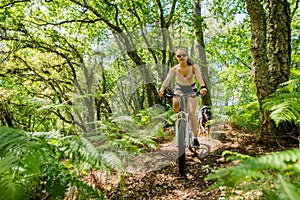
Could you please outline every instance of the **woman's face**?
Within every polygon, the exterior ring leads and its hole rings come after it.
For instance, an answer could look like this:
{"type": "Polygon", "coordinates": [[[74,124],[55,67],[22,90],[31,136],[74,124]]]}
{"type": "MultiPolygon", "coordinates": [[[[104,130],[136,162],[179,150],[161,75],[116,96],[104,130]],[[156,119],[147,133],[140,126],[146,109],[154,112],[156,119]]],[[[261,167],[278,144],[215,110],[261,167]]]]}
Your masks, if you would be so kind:
{"type": "Polygon", "coordinates": [[[178,50],[176,53],[176,57],[179,62],[186,61],[188,57],[187,52],[184,50],[178,50]]]}

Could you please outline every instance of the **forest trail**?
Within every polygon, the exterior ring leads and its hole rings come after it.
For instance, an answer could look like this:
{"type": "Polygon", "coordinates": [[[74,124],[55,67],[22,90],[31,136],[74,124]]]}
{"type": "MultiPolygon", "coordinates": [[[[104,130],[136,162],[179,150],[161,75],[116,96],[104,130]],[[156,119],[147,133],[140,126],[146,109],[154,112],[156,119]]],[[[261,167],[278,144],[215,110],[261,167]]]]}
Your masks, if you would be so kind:
{"type": "MultiPolygon", "coordinates": [[[[176,164],[178,158],[175,137],[171,141],[164,143],[159,144],[156,150],[137,155],[131,159],[131,162],[127,163],[126,171],[133,174],[146,175],[146,173],[159,170],[167,166],[171,165],[176,164]]],[[[201,158],[208,156],[212,152],[221,147],[221,142],[217,139],[221,134],[222,132],[223,123],[219,123],[211,127],[211,131],[210,138],[198,138],[200,143],[200,148],[201,152],[199,156],[201,158]],[[221,131],[216,131],[220,129],[221,131]]],[[[189,157],[193,156],[191,152],[187,150],[187,156],[189,157]]],[[[201,162],[201,160],[198,161],[201,162]]]]}
{"type": "Polygon", "coordinates": [[[134,158],[133,163],[126,166],[129,173],[125,175],[126,181],[122,184],[118,183],[110,186],[106,194],[108,199],[135,199],[164,200],[168,199],[181,200],[185,199],[190,200],[202,199],[207,200],[225,200],[225,191],[221,188],[208,191],[208,189],[214,182],[205,182],[205,178],[209,173],[218,168],[232,165],[235,163],[228,162],[221,156],[223,151],[227,150],[250,155],[256,155],[265,151],[259,146],[254,146],[255,136],[233,127],[227,124],[222,123],[212,128],[210,138],[201,141],[206,144],[211,146],[211,152],[200,160],[187,151],[186,166],[186,177],[183,177],[178,174],[178,167],[176,162],[177,156],[177,150],[174,140],[159,145],[157,150],[140,155],[134,158]]]}

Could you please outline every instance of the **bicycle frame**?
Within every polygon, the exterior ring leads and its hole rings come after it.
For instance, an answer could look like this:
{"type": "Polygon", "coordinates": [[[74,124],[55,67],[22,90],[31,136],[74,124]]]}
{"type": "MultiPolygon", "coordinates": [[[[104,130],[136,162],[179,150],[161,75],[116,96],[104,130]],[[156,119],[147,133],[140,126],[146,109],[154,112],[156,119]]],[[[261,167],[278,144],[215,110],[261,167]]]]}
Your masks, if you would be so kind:
{"type": "Polygon", "coordinates": [[[180,100],[179,99],[180,105],[180,110],[177,114],[177,120],[175,124],[176,136],[176,145],[178,148],[178,142],[179,134],[183,134],[184,133],[179,133],[179,127],[178,129],[179,121],[182,120],[186,123],[184,134],[185,142],[185,146],[186,148],[190,146],[191,142],[192,135],[190,130],[189,117],[188,109],[187,104],[187,100],[188,96],[186,95],[176,95],[180,100]]]}
{"type": "Polygon", "coordinates": [[[190,97],[194,98],[199,95],[197,94],[199,93],[193,92],[192,93],[178,94],[166,94],[167,97],[178,97],[179,99],[180,106],[180,110],[177,114],[177,119],[175,124],[176,136],[176,146],[178,146],[178,133],[179,135],[178,125],[180,120],[184,120],[185,121],[187,125],[185,128],[185,145],[186,147],[190,147],[192,136],[190,129],[189,118],[188,108],[187,101],[188,97],[190,97]],[[187,133],[189,134],[186,134],[187,133]]]}
{"type": "Polygon", "coordinates": [[[191,146],[192,134],[189,128],[190,126],[189,121],[188,104],[187,106],[188,98],[189,97],[195,97],[199,94],[197,93],[188,93],[184,94],[174,94],[170,95],[166,94],[166,96],[170,97],[174,97],[174,96],[179,98],[180,108],[180,112],[177,113],[177,120],[175,124],[176,134],[176,145],[178,148],[178,153],[179,173],[182,175],[186,174],[185,173],[185,152],[186,148],[190,148],[191,146]]]}

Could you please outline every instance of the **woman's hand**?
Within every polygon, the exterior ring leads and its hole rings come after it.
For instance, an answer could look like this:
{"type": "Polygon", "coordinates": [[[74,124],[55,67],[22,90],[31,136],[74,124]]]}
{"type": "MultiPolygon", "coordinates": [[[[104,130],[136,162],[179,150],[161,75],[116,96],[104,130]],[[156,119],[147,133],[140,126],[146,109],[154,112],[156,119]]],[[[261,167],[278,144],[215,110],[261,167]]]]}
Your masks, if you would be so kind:
{"type": "Polygon", "coordinates": [[[200,96],[205,96],[207,93],[207,89],[205,88],[201,88],[200,92],[200,96]]]}
{"type": "Polygon", "coordinates": [[[164,90],[160,90],[159,89],[158,94],[160,97],[164,97],[164,90]]]}

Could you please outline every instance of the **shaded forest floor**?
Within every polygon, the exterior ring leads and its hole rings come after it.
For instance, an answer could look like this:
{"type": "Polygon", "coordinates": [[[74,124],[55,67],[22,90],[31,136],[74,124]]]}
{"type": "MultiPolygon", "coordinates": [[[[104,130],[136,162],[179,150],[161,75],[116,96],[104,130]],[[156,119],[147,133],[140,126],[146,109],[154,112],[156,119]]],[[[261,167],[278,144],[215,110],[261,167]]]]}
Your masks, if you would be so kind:
{"type": "Polygon", "coordinates": [[[227,150],[252,156],[256,156],[270,152],[280,150],[275,148],[271,148],[265,149],[264,147],[257,144],[255,134],[248,133],[240,129],[227,124],[220,124],[211,131],[210,139],[200,140],[211,146],[211,152],[200,160],[187,151],[186,166],[186,177],[178,175],[178,168],[176,160],[177,152],[174,140],[170,141],[160,141],[157,151],[149,151],[143,156],[133,158],[133,164],[128,163],[127,170],[131,173],[125,173],[123,181],[118,181],[113,185],[110,179],[109,184],[104,187],[108,199],[153,199],[158,200],[173,199],[175,200],[186,199],[190,200],[195,199],[211,200],[240,199],[253,199],[249,196],[256,196],[259,200],[261,195],[258,191],[247,194],[241,193],[241,191],[233,191],[235,198],[231,198],[225,197],[225,188],[220,187],[213,190],[207,190],[214,182],[207,182],[204,180],[207,175],[218,168],[231,166],[235,164],[234,162],[228,162],[222,156],[222,152],[227,150]]]}

